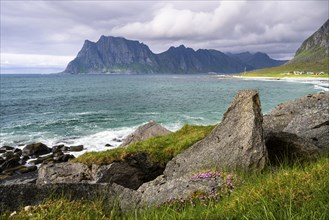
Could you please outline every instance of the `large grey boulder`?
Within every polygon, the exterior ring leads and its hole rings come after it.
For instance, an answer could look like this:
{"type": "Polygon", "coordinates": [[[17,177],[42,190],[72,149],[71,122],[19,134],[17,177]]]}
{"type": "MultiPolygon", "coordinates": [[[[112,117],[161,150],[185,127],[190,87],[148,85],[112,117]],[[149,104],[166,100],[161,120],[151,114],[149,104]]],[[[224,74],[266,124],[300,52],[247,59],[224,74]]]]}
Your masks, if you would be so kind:
{"type": "Polygon", "coordinates": [[[56,163],[42,164],[39,169],[38,174],[37,184],[43,184],[64,183],[79,183],[88,182],[93,180],[92,174],[89,168],[85,164],[79,163],[63,162],[65,163],[56,163]]]}
{"type": "Polygon", "coordinates": [[[321,94],[317,94],[309,95],[293,101],[290,101],[280,104],[267,115],[264,116],[264,121],[263,126],[266,137],[269,133],[273,133],[285,132],[295,134],[299,136],[307,139],[307,140],[320,148],[320,150],[329,150],[329,93],[323,93],[321,94]]]}
{"type": "Polygon", "coordinates": [[[211,167],[216,167],[232,169],[240,168],[245,170],[256,169],[263,169],[267,161],[267,152],[263,136],[261,107],[258,92],[254,90],[243,90],[238,92],[233,102],[224,115],[222,122],[204,139],[198,142],[188,149],[175,157],[168,163],[164,172],[165,178],[173,179],[198,170],[211,167]]]}
{"type": "Polygon", "coordinates": [[[139,127],[133,133],[129,135],[125,138],[120,146],[121,147],[127,146],[132,143],[148,139],[149,138],[160,136],[163,136],[171,133],[172,132],[157,123],[153,121],[150,121],[150,122],[139,127]]]}
{"type": "Polygon", "coordinates": [[[314,159],[318,156],[319,152],[319,148],[305,138],[299,137],[295,134],[288,133],[284,132],[271,132],[267,134],[266,141],[266,145],[268,152],[270,164],[274,165],[279,164],[283,162],[293,162],[297,160],[301,162],[304,161],[308,161],[314,159]]]}

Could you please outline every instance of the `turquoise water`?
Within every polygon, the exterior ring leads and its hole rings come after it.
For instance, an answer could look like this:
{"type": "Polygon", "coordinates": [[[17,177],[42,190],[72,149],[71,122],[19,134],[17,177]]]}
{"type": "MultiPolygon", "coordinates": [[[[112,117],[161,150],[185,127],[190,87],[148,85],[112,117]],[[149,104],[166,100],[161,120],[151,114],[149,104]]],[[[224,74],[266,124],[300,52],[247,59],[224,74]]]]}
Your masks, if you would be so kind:
{"type": "Polygon", "coordinates": [[[178,130],[184,123],[197,124],[213,124],[219,122],[236,93],[239,89],[259,89],[263,112],[267,112],[281,102],[297,98],[308,94],[322,91],[320,87],[313,84],[279,81],[264,81],[229,79],[217,79],[204,75],[64,75],[1,75],[1,108],[0,112],[1,138],[1,145],[8,144],[14,146],[40,141],[50,145],[59,143],[72,144],[84,144],[88,150],[101,148],[107,143],[115,144],[112,138],[121,138],[131,132],[138,126],[151,120],[155,121],[172,130],[178,130]]]}

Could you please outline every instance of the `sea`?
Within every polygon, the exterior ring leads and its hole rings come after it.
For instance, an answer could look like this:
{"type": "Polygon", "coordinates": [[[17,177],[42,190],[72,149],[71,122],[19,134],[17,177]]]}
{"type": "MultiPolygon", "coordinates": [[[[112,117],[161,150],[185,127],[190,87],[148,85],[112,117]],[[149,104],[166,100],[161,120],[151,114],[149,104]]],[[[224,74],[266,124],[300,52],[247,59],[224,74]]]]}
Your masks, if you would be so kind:
{"type": "Polygon", "coordinates": [[[68,146],[77,145],[84,145],[84,150],[74,154],[77,156],[85,152],[106,150],[118,146],[123,138],[132,132],[139,126],[152,120],[157,122],[172,131],[180,129],[184,124],[209,125],[221,122],[224,113],[239,89],[255,89],[259,91],[263,114],[267,113],[280,103],[314,93],[328,92],[328,88],[321,81],[254,80],[215,78],[208,75],[175,75],[171,74],[163,75],[132,75],[128,74],[112,75],[74,75],[34,74],[28,75],[0,74],[0,146],[7,145],[22,148],[28,143],[41,142],[49,146],[64,144],[68,146]],[[106,143],[113,147],[105,147],[106,143]]]}

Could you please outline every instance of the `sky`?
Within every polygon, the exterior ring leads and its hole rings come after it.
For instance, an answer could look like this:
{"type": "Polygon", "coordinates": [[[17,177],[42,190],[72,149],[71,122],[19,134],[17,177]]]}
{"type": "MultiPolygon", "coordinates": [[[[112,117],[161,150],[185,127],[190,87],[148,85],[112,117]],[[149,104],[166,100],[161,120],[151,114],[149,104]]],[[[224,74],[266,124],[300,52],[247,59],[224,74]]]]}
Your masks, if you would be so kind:
{"type": "Polygon", "coordinates": [[[165,51],[171,46],[178,46],[182,44],[193,49],[215,49],[220,51],[237,53],[246,51],[255,52],[264,52],[274,59],[291,59],[296,51],[303,41],[321,27],[329,17],[329,2],[325,0],[273,1],[269,0],[237,1],[232,0],[219,1],[110,1],[82,0],[78,1],[68,0],[23,0],[1,0],[1,73],[53,73],[63,71],[68,63],[76,56],[86,39],[96,42],[101,35],[110,36],[119,36],[134,40],[138,40],[149,46],[154,53],[159,53],[165,51]]]}

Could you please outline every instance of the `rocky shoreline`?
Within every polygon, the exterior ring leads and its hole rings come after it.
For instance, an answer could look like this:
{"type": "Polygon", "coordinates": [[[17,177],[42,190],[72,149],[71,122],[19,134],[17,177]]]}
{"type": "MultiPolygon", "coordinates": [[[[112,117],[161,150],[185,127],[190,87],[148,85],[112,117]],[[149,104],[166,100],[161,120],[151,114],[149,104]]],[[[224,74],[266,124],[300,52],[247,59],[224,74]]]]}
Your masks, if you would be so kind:
{"type": "MultiPolygon", "coordinates": [[[[231,105],[225,113],[221,122],[208,136],[180,154],[176,155],[165,167],[154,164],[147,153],[141,152],[130,156],[124,161],[113,162],[109,165],[95,165],[91,167],[78,163],[73,163],[68,160],[74,157],[69,153],[83,148],[83,146],[55,146],[50,148],[41,143],[30,144],[21,150],[6,146],[0,147],[0,194],[0,212],[7,210],[15,210],[22,206],[39,204],[52,195],[68,195],[71,199],[94,198],[100,195],[106,195],[106,199],[113,202],[115,198],[119,198],[119,207],[124,210],[147,205],[159,204],[173,197],[185,198],[194,192],[200,190],[210,193],[217,187],[224,184],[222,177],[218,176],[211,178],[192,178],[199,172],[214,167],[221,169],[231,170],[242,169],[247,171],[252,170],[261,170],[269,164],[275,164],[286,159],[290,161],[299,160],[311,160],[324,151],[329,151],[329,93],[313,94],[296,100],[280,104],[268,114],[263,116],[258,92],[254,90],[243,90],[238,92],[231,105]],[[26,167],[26,161],[35,161],[26,167]]],[[[123,145],[155,136],[161,136],[170,132],[153,121],[138,129],[125,140],[123,145]]]]}

